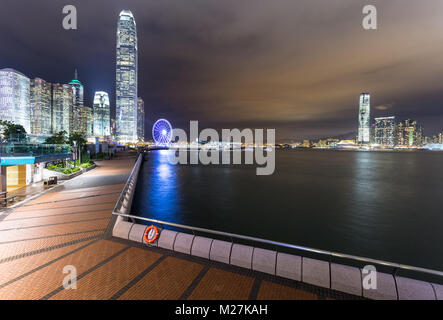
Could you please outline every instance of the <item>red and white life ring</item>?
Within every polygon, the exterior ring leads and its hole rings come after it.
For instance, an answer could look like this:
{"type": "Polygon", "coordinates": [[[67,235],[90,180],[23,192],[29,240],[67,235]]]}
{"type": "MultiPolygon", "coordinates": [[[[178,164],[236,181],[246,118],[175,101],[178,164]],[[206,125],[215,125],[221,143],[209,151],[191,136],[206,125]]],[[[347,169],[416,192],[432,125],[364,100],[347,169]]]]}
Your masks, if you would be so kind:
{"type": "Polygon", "coordinates": [[[159,231],[157,227],[153,225],[151,225],[145,230],[144,235],[144,239],[146,243],[150,244],[156,241],[159,235],[159,231]]]}

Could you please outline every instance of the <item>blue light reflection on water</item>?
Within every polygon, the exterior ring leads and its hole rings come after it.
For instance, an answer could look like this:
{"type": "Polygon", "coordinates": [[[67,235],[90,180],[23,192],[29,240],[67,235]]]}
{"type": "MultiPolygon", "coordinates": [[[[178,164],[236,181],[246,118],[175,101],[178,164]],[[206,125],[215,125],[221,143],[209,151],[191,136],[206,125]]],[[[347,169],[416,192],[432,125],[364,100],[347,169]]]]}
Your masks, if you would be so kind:
{"type": "Polygon", "coordinates": [[[149,166],[144,166],[144,170],[141,171],[137,186],[137,189],[150,190],[150,192],[145,193],[134,200],[134,204],[133,208],[137,207],[135,214],[142,215],[141,212],[155,212],[155,218],[160,220],[169,221],[175,221],[180,212],[180,197],[181,193],[177,178],[177,172],[173,165],[168,162],[168,150],[158,150],[155,157],[150,157],[149,161],[151,162],[149,166]]]}

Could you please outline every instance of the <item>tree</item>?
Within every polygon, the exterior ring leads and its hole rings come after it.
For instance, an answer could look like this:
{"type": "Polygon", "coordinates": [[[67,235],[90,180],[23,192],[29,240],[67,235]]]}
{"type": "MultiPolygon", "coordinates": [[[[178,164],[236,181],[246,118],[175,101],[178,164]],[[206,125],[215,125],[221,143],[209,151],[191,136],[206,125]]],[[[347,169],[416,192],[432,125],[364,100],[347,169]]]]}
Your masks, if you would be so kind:
{"type": "Polygon", "coordinates": [[[80,132],[75,132],[71,133],[68,140],[69,140],[69,143],[71,146],[74,145],[74,140],[77,144],[77,146],[84,145],[88,142],[87,141],[85,138],[85,134],[80,132]]]}
{"type": "Polygon", "coordinates": [[[52,136],[45,139],[45,144],[68,144],[69,142],[68,138],[67,137],[67,132],[64,130],[57,133],[54,133],[52,136]]]}
{"type": "Polygon", "coordinates": [[[2,139],[8,141],[21,141],[25,139],[27,134],[26,131],[22,125],[11,123],[13,122],[2,120],[0,120],[0,124],[2,132],[1,135],[2,135],[2,139]]]}

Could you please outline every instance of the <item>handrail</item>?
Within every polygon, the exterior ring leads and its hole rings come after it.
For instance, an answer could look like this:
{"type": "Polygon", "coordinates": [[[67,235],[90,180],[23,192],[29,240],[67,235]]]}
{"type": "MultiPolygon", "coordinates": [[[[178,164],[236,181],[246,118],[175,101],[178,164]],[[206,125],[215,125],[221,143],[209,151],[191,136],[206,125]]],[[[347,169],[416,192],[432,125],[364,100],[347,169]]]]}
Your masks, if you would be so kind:
{"type": "Polygon", "coordinates": [[[124,198],[130,183],[133,177],[137,167],[137,163],[140,161],[141,161],[142,154],[139,154],[138,159],[137,157],[136,163],[133,168],[122,191],[119,197],[113,210],[113,214],[117,214],[118,210],[118,208],[122,202],[124,198]]]}
{"type": "Polygon", "coordinates": [[[389,267],[434,275],[443,277],[443,272],[441,271],[395,263],[385,261],[376,259],[362,257],[348,254],[340,253],[296,245],[270,240],[254,237],[241,235],[219,231],[185,225],[137,216],[121,213],[119,212],[118,207],[125,195],[130,182],[132,180],[138,161],[141,161],[142,154],[140,154],[134,167],[113,210],[113,215],[121,216],[122,217],[141,220],[162,225],[166,225],[183,229],[211,234],[244,240],[270,245],[324,255],[331,257],[340,258],[386,266],[389,267]]]}

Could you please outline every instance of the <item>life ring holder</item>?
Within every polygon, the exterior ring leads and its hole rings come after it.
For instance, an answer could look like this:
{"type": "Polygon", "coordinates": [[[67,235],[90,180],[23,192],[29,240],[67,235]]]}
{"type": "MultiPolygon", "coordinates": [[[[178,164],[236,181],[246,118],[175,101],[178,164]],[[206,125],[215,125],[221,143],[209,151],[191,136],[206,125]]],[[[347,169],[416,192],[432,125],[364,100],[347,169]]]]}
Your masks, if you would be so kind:
{"type": "Polygon", "coordinates": [[[154,225],[150,225],[152,226],[147,227],[144,233],[144,240],[147,244],[151,244],[155,242],[158,238],[160,233],[158,228],[154,225]]]}

